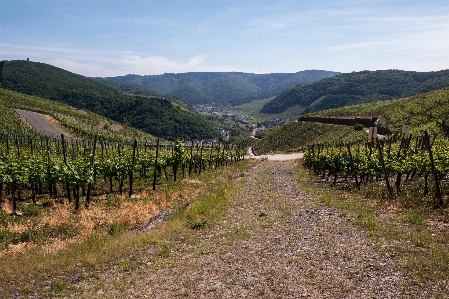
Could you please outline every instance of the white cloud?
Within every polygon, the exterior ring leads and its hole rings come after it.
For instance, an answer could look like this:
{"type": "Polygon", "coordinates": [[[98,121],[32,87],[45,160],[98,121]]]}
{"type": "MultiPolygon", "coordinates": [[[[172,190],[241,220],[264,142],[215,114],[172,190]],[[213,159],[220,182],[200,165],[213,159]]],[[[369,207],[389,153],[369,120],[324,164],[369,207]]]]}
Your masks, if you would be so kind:
{"type": "Polygon", "coordinates": [[[119,71],[107,68],[99,64],[91,63],[86,63],[74,60],[67,59],[61,58],[60,58],[50,60],[45,62],[49,64],[63,69],[74,73],[79,74],[90,77],[110,77],[114,76],[123,75],[122,71],[119,71]]]}
{"type": "Polygon", "coordinates": [[[122,70],[128,73],[144,75],[159,74],[166,73],[197,72],[201,71],[206,72],[223,72],[236,70],[229,66],[216,66],[207,63],[205,55],[198,55],[189,59],[187,62],[183,62],[175,61],[163,56],[154,56],[142,57],[134,55],[134,56],[129,55],[122,58],[120,64],[122,66],[122,70]]]}
{"type": "Polygon", "coordinates": [[[116,76],[129,74],[152,75],[165,73],[198,72],[222,72],[235,71],[236,69],[230,66],[222,65],[214,65],[207,62],[205,55],[197,55],[192,57],[186,61],[177,61],[164,56],[147,56],[143,54],[137,54],[130,52],[119,53],[115,52],[87,51],[58,45],[56,46],[28,46],[13,44],[0,44],[1,54],[13,57],[9,59],[24,59],[29,58],[33,61],[37,61],[53,65],[75,73],[91,77],[99,77],[116,76]]]}
{"type": "Polygon", "coordinates": [[[216,66],[208,64],[204,55],[199,55],[191,58],[185,62],[175,61],[163,56],[151,56],[143,57],[135,55],[126,55],[115,60],[115,63],[108,67],[103,65],[100,61],[96,62],[84,62],[76,60],[60,58],[47,61],[46,62],[53,65],[75,73],[91,77],[104,77],[117,76],[129,74],[148,75],[156,75],[166,73],[199,72],[222,72],[235,71],[235,68],[228,66],[216,66]]]}

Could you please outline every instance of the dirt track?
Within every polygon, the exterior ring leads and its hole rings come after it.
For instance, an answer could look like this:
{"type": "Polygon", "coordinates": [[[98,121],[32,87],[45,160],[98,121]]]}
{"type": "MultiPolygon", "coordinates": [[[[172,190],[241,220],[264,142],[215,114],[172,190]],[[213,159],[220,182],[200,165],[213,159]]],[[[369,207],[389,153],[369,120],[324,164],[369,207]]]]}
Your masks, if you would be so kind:
{"type": "Polygon", "coordinates": [[[258,156],[254,155],[252,148],[249,148],[248,151],[248,156],[249,154],[250,158],[259,159],[265,159],[273,161],[286,161],[291,160],[302,159],[303,157],[303,153],[298,153],[282,154],[264,155],[260,155],[258,156]]]}
{"type": "Polygon", "coordinates": [[[417,286],[411,281],[398,258],[377,240],[358,227],[352,218],[301,191],[301,183],[295,179],[293,169],[294,162],[263,161],[244,177],[244,181],[231,201],[224,218],[197,232],[194,240],[186,240],[181,236],[169,246],[170,250],[161,255],[151,247],[136,249],[132,252],[132,270],[124,270],[119,266],[97,271],[91,277],[76,284],[72,293],[65,298],[433,298],[442,286],[417,286]]]}

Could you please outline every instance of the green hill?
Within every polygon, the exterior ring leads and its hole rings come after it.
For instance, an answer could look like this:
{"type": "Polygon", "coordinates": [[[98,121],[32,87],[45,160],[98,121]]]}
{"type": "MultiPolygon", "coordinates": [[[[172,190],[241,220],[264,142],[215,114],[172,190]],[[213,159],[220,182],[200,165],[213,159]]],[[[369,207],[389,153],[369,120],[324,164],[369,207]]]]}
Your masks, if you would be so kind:
{"type": "Polygon", "coordinates": [[[126,93],[135,95],[152,96],[160,96],[162,95],[145,87],[141,85],[133,83],[125,83],[112,81],[101,78],[91,78],[94,80],[105,85],[112,87],[126,93]]]}
{"type": "Polygon", "coordinates": [[[178,103],[173,103],[165,97],[157,96],[145,96],[131,95],[86,77],[72,73],[50,65],[36,62],[20,61],[1,61],[0,66],[0,83],[3,88],[29,95],[36,96],[66,104],[77,108],[91,111],[161,138],[172,140],[179,138],[185,139],[206,138],[216,137],[218,133],[216,128],[198,113],[183,107],[178,103]]]}
{"type": "Polygon", "coordinates": [[[258,154],[263,154],[279,152],[301,152],[307,145],[315,143],[333,142],[342,143],[340,142],[351,143],[361,142],[366,140],[366,133],[354,130],[354,128],[350,126],[335,125],[307,122],[288,122],[288,123],[262,133],[260,137],[263,137],[254,143],[254,151],[258,154]]]}
{"type": "Polygon", "coordinates": [[[308,116],[345,117],[349,116],[353,117],[358,116],[378,116],[384,119],[387,126],[396,131],[400,130],[403,124],[411,125],[413,131],[418,132],[422,132],[428,130],[434,133],[439,133],[439,129],[438,124],[444,120],[449,121],[449,87],[440,89],[405,98],[390,100],[347,106],[308,114],[308,116]]]}
{"type": "Polygon", "coordinates": [[[50,116],[54,119],[55,125],[63,131],[75,137],[91,140],[97,135],[101,140],[110,141],[131,141],[135,138],[147,141],[155,141],[156,137],[133,128],[121,124],[99,115],[88,111],[76,109],[70,106],[56,102],[26,95],[0,88],[0,113],[2,117],[0,119],[0,134],[27,136],[40,136],[41,134],[32,129],[15,113],[13,109],[19,109],[31,111],[50,116]]]}
{"type": "Polygon", "coordinates": [[[449,86],[449,70],[444,70],[436,72],[417,72],[394,70],[384,70],[380,71],[369,71],[355,72],[343,74],[329,78],[322,79],[321,81],[305,85],[300,85],[285,91],[263,106],[261,113],[279,113],[297,106],[303,110],[303,114],[312,112],[355,104],[398,98],[406,97],[449,86]]]}
{"type": "MultiPolygon", "coordinates": [[[[443,134],[444,126],[442,122],[449,123],[449,87],[433,91],[399,99],[381,101],[347,106],[311,113],[304,116],[348,118],[376,116],[382,119],[383,125],[388,127],[394,132],[400,132],[403,124],[411,125],[413,134],[421,134],[426,130],[432,134],[443,134]]],[[[262,133],[262,138],[255,143],[255,150],[261,154],[280,151],[284,152],[299,151],[307,145],[315,143],[342,142],[349,143],[364,142],[366,138],[365,130],[358,131],[352,126],[335,125],[309,122],[291,122],[276,128],[262,133]]]]}
{"type": "Polygon", "coordinates": [[[109,77],[105,79],[117,82],[138,84],[162,94],[170,94],[179,96],[183,98],[192,105],[213,103],[224,106],[235,106],[255,100],[272,97],[286,89],[296,85],[319,81],[320,79],[334,76],[340,73],[320,70],[307,70],[295,73],[285,73],[257,74],[238,72],[192,72],[175,74],[171,73],[144,76],[136,75],[130,75],[115,77],[109,77]]]}

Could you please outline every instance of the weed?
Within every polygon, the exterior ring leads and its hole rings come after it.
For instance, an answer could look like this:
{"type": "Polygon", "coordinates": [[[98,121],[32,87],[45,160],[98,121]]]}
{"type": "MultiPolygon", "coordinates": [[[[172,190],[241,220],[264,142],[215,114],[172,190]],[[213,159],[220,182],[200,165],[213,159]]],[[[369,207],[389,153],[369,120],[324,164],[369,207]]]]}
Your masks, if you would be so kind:
{"type": "Polygon", "coordinates": [[[39,206],[33,205],[28,205],[24,204],[21,206],[22,216],[25,217],[34,217],[39,216],[41,212],[41,208],[39,206]]]}
{"type": "Polygon", "coordinates": [[[50,289],[52,293],[60,293],[64,291],[68,286],[66,282],[65,283],[62,279],[56,278],[58,279],[55,279],[51,282],[50,289]]]}
{"type": "Polygon", "coordinates": [[[108,196],[108,197],[106,201],[106,206],[113,208],[117,208],[121,206],[122,201],[120,197],[117,195],[108,196]]]}
{"type": "Polygon", "coordinates": [[[207,220],[205,219],[203,219],[199,221],[188,220],[187,225],[192,229],[201,229],[205,227],[207,223],[207,220]]]}
{"type": "Polygon", "coordinates": [[[406,215],[404,220],[405,220],[406,223],[410,223],[416,225],[422,225],[424,222],[424,216],[422,212],[418,211],[412,211],[406,215]]]}
{"type": "Polygon", "coordinates": [[[169,257],[170,253],[170,249],[166,246],[162,246],[164,247],[159,251],[158,256],[162,258],[166,258],[169,257]]]}
{"type": "Polygon", "coordinates": [[[107,224],[107,232],[109,236],[113,236],[121,233],[125,231],[127,227],[126,224],[120,224],[116,222],[112,222],[114,223],[107,224]]]}
{"type": "Polygon", "coordinates": [[[309,279],[306,280],[306,283],[310,285],[314,285],[313,286],[318,284],[319,282],[318,280],[309,278],[309,279]]]}
{"type": "Polygon", "coordinates": [[[229,286],[238,285],[238,281],[234,279],[231,279],[229,280],[225,283],[229,286]]]}
{"type": "Polygon", "coordinates": [[[356,221],[366,228],[371,235],[375,235],[377,230],[377,218],[373,210],[369,208],[363,208],[358,211],[356,215],[356,221]]]}
{"type": "Polygon", "coordinates": [[[130,263],[128,261],[121,259],[119,262],[119,263],[121,270],[126,272],[130,270],[130,263]]]}

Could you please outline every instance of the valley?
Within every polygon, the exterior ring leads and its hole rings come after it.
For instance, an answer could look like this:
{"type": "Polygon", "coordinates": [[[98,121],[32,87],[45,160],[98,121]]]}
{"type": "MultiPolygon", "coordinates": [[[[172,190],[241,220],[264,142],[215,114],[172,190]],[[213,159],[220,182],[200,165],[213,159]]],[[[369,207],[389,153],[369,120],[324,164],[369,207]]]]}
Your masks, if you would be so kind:
{"type": "Polygon", "coordinates": [[[263,76],[243,73],[193,73],[152,76],[126,76],[122,78],[86,78],[45,64],[4,60],[1,64],[0,113],[0,296],[7,298],[91,298],[104,297],[161,298],[186,297],[190,298],[259,297],[288,298],[346,297],[419,298],[443,298],[448,293],[449,237],[448,227],[449,173],[448,137],[449,89],[445,71],[432,73],[398,72],[411,80],[391,83],[392,89],[401,86],[398,98],[390,99],[376,91],[375,77],[382,81],[395,72],[315,73],[278,74],[278,79],[264,90],[251,79],[266,82],[263,76]],[[368,124],[359,120],[363,118],[380,118],[378,130],[388,129],[389,134],[380,139],[367,139],[368,124]],[[275,88],[307,74],[329,76],[279,91],[275,88]],[[349,125],[307,121],[312,119],[347,118],[352,120],[349,125]],[[201,92],[206,100],[197,102],[180,97],[201,92]],[[228,101],[211,101],[215,87],[228,101]],[[371,82],[372,93],[362,94],[357,88],[371,82]],[[163,84],[171,94],[147,88],[163,84]],[[412,87],[414,75],[427,84],[412,87]],[[404,123],[411,126],[410,135],[400,132],[404,123]],[[166,82],[178,81],[178,89],[166,82]]]}

